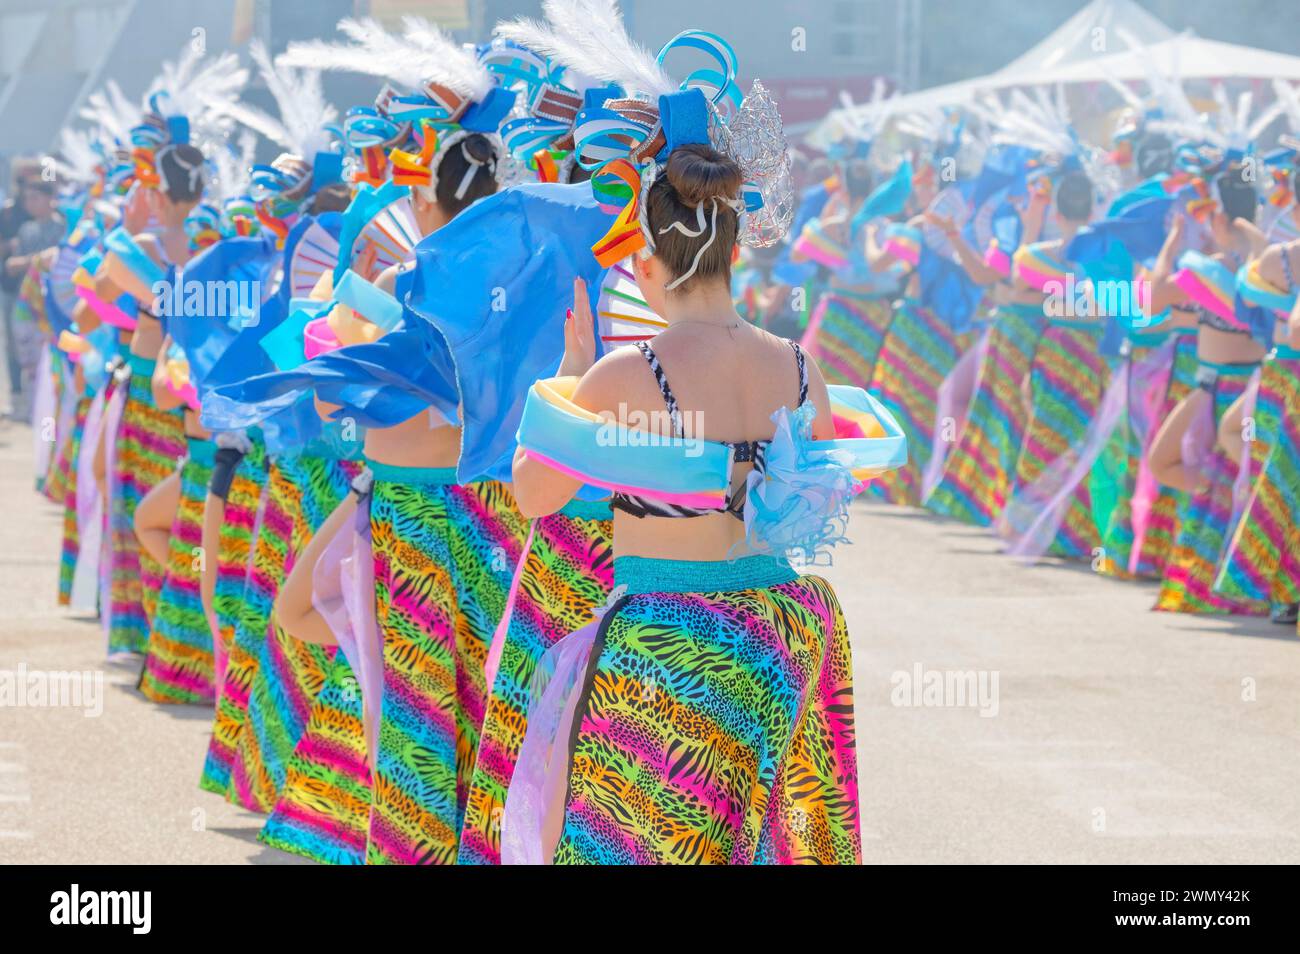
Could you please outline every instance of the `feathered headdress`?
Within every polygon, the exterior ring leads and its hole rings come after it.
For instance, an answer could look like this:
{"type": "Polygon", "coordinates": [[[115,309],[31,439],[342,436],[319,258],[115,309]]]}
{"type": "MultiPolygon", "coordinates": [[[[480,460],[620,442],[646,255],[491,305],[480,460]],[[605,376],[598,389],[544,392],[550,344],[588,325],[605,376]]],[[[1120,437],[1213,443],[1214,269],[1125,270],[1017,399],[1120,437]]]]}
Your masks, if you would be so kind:
{"type": "MultiPolygon", "coordinates": [[[[653,55],[628,36],[616,0],[546,0],[544,8],[555,29],[552,42],[537,51],[598,81],[619,84],[630,96],[580,111],[574,133],[578,164],[593,171],[593,188],[623,205],[613,228],[592,250],[602,264],[611,265],[635,251],[654,252],[654,238],[644,218],[644,203],[659,168],[678,145],[706,142],[737,163],[746,181],[740,197],[714,200],[713,209],[697,208],[699,235],[706,229],[715,234],[706,215],[716,218],[718,201],[731,206],[741,215],[739,241],[763,248],[782,238],[793,216],[793,195],[788,148],[776,104],[757,80],[746,97],[736,84],[738,65],[734,51],[719,35],[693,30],[684,31],[653,55]],[[693,71],[679,84],[663,67],[669,54],[686,51],[709,58],[711,66],[693,71]]],[[[693,270],[677,278],[677,284],[689,278],[693,270]]]]}
{"type": "MultiPolygon", "coordinates": [[[[352,42],[346,45],[314,41],[291,44],[283,57],[284,63],[355,72],[380,77],[409,89],[409,93],[386,87],[374,110],[353,111],[346,126],[347,141],[361,159],[357,177],[377,185],[390,176],[395,183],[436,188],[439,161],[450,147],[476,131],[493,137],[513,107],[514,95],[500,86],[493,74],[474,52],[459,45],[438,27],[425,20],[407,16],[400,35],[388,32],[375,20],[346,18],[337,26],[352,42]],[[419,151],[409,152],[394,148],[409,136],[419,151]]],[[[501,180],[506,165],[498,162],[489,170],[501,180]]],[[[462,195],[471,178],[469,174],[460,187],[462,195]]],[[[476,174],[479,164],[471,162],[471,172],[476,174]]]]}
{"type": "Polygon", "coordinates": [[[1111,194],[1118,186],[1117,174],[1101,151],[1083,142],[1073,128],[1063,86],[1057,85],[1052,93],[1040,87],[1029,93],[1019,90],[1012,90],[1005,104],[994,94],[972,104],[972,111],[985,121],[990,132],[991,143],[995,145],[1016,145],[1029,148],[1039,153],[1049,175],[1057,175],[1072,170],[1082,171],[1092,183],[1099,197],[1111,194]]]}
{"type": "Polygon", "coordinates": [[[254,41],[250,46],[250,54],[277,108],[278,118],[243,101],[220,101],[215,106],[225,115],[263,136],[286,151],[271,165],[253,167],[252,183],[253,197],[261,203],[270,202],[276,206],[267,213],[282,219],[297,209],[302,200],[318,189],[339,180],[342,174],[343,154],[331,148],[337,131],[332,124],[338,113],[324,98],[319,70],[310,69],[295,70],[281,59],[273,61],[261,42],[254,41]]]}
{"type": "Polygon", "coordinates": [[[93,141],[93,146],[100,154],[105,172],[105,190],[124,195],[134,178],[134,165],[132,157],[132,130],[141,122],[143,115],[140,106],[125,95],[115,81],[109,80],[103,89],[92,92],[79,112],[80,116],[98,127],[99,132],[93,141]]]}
{"type": "Polygon", "coordinates": [[[550,54],[565,42],[563,33],[569,12],[564,4],[544,3],[545,22],[522,17],[499,24],[494,31],[496,39],[480,54],[489,67],[502,76],[502,83],[519,91],[518,109],[525,113],[502,127],[502,138],[512,155],[535,172],[541,181],[568,181],[575,166],[573,131],[577,115],[584,106],[598,106],[623,93],[619,85],[603,82],[567,66],[550,54]]]}
{"type": "MultiPolygon", "coordinates": [[[[248,78],[248,72],[240,66],[234,53],[226,53],[208,59],[192,45],[187,45],[178,60],[164,63],[160,75],[153,81],[145,95],[142,122],[133,128],[131,134],[137,179],[144,185],[155,186],[159,183],[156,168],[157,158],[163,150],[184,144],[193,144],[208,151],[225,140],[233,125],[221,105],[236,100],[248,78]]],[[[202,170],[190,169],[191,176],[197,176],[202,170]]]]}
{"type": "Polygon", "coordinates": [[[897,98],[897,91],[890,91],[884,77],[878,77],[866,102],[856,104],[846,90],[840,93],[841,109],[831,114],[830,118],[834,131],[826,152],[831,159],[867,158],[873,144],[888,123],[893,113],[893,99],[897,98]]]}

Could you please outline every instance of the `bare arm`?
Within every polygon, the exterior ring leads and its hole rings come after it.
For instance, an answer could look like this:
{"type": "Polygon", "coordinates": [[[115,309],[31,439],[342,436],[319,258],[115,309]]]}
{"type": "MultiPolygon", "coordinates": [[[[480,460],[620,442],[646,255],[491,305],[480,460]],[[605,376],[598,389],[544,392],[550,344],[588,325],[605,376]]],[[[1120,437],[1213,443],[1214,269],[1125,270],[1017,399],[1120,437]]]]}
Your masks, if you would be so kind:
{"type": "MultiPolygon", "coordinates": [[[[356,513],[358,502],[355,493],[349,493],[315,534],[296,562],[274,603],[273,611],[278,622],[291,637],[302,642],[328,646],[337,644],[337,639],[325,619],[313,606],[314,571],[327,546],[331,543],[339,532],[345,532],[356,513]]],[[[322,593],[322,597],[334,594],[322,593]]]]}
{"type": "Polygon", "coordinates": [[[165,335],[159,351],[159,359],[156,363],[151,378],[151,393],[156,406],[160,411],[169,411],[179,407],[184,403],[182,399],[171,391],[167,385],[168,381],[168,374],[166,364],[166,356],[172,341],[170,335],[165,335]]]}

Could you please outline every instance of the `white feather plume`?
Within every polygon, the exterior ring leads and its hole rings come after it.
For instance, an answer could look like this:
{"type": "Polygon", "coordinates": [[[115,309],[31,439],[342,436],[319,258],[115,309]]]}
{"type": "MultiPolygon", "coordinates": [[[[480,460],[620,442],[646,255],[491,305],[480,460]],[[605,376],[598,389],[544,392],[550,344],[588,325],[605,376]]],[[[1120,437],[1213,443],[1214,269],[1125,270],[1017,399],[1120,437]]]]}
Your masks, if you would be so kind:
{"type": "Polygon", "coordinates": [[[484,100],[495,84],[495,80],[490,70],[480,62],[473,49],[460,45],[435,24],[422,18],[411,16],[403,16],[404,38],[425,53],[424,68],[424,81],[443,86],[476,101],[484,100]]]}
{"type": "Polygon", "coordinates": [[[207,58],[188,43],[179,58],[164,63],[160,74],[149,87],[145,99],[161,94],[157,105],[167,117],[181,115],[189,119],[192,141],[209,152],[229,134],[232,124],[225,107],[236,101],[248,78],[248,71],[240,66],[237,55],[229,52],[207,58]]]}
{"type": "Polygon", "coordinates": [[[211,160],[214,172],[206,184],[209,197],[222,202],[248,193],[257,140],[251,131],[244,130],[233,144],[226,144],[216,150],[211,160]]]}
{"type": "Polygon", "coordinates": [[[218,107],[232,118],[293,154],[308,159],[329,146],[329,133],[324,128],[338,116],[335,108],[325,101],[319,71],[312,69],[296,70],[283,62],[283,58],[272,61],[265,47],[256,40],[250,46],[250,55],[277,106],[279,119],[252,105],[241,101],[221,103],[218,107]]]}
{"type": "Polygon", "coordinates": [[[293,42],[276,61],[288,66],[357,73],[387,79],[413,89],[419,88],[425,78],[428,65],[426,51],[403,36],[391,32],[373,18],[343,18],[336,26],[351,42],[347,43],[319,41],[293,42]]]}
{"type": "Polygon", "coordinates": [[[95,124],[102,130],[108,146],[117,145],[124,147],[129,145],[131,128],[139,124],[142,118],[142,112],[139,105],[128,98],[114,80],[108,80],[103,89],[92,92],[79,112],[81,117],[95,124]]]}
{"type": "Polygon", "coordinates": [[[61,131],[57,155],[53,157],[56,172],[59,178],[82,184],[92,182],[96,175],[95,171],[100,162],[100,157],[94,147],[96,131],[81,129],[65,128],[61,131]]]}
{"type": "Polygon", "coordinates": [[[600,82],[620,84],[631,94],[640,94],[653,98],[676,91],[680,86],[657,63],[656,56],[629,36],[616,0],[542,0],[547,24],[523,18],[498,25],[497,34],[600,82]]]}

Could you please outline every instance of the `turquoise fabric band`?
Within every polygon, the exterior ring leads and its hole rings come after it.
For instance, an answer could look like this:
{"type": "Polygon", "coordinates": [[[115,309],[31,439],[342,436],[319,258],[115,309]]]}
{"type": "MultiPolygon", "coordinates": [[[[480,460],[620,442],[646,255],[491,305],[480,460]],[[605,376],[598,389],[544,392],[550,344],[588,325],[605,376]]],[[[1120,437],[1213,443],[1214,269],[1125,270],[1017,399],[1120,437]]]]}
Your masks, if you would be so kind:
{"type": "Polygon", "coordinates": [[[1198,360],[1199,367],[1213,370],[1219,377],[1248,376],[1254,372],[1259,366],[1259,362],[1243,364],[1223,364],[1202,360],[1198,360]]]}
{"type": "Polygon", "coordinates": [[[1282,344],[1276,344],[1271,357],[1275,360],[1295,360],[1300,359],[1300,349],[1295,348],[1282,344]]]}
{"type": "Polygon", "coordinates": [[[1084,320],[1065,318],[1057,318],[1053,317],[1048,319],[1049,325],[1054,327],[1069,328],[1086,331],[1094,332],[1100,334],[1103,329],[1101,322],[1094,320],[1084,320]]]}
{"type": "Polygon", "coordinates": [[[373,475],[373,480],[406,485],[457,485],[456,467],[445,467],[433,468],[397,466],[374,461],[367,458],[366,463],[373,475]]]}
{"type": "Polygon", "coordinates": [[[215,461],[216,445],[213,441],[186,436],[188,458],[196,463],[210,467],[214,465],[215,461]]]}
{"type": "Polygon", "coordinates": [[[610,501],[585,501],[573,499],[559,511],[560,515],[573,519],[596,520],[612,520],[612,509],[610,501]]]}
{"type": "Polygon", "coordinates": [[[156,360],[129,353],[126,356],[127,363],[133,374],[137,374],[152,377],[157,364],[156,360]]]}
{"type": "Polygon", "coordinates": [[[1027,318],[1045,318],[1043,306],[1038,304],[1010,303],[998,305],[996,311],[1000,312],[1005,311],[1027,318]]]}
{"type": "Polygon", "coordinates": [[[799,577],[787,560],[766,555],[752,555],[731,560],[709,561],[674,560],[629,556],[617,556],[614,561],[615,586],[626,586],[627,595],[658,592],[675,593],[707,593],[762,589],[794,581],[799,577]]]}

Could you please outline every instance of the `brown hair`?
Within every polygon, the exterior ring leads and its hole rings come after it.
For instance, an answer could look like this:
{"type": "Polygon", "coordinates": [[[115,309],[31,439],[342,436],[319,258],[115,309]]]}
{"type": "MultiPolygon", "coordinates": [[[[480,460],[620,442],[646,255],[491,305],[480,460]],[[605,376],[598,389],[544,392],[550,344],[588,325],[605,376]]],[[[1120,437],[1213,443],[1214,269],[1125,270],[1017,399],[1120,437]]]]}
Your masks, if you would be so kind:
{"type": "Polygon", "coordinates": [[[730,279],[732,257],[738,234],[738,215],[726,202],[737,198],[743,181],[742,171],[733,161],[705,144],[691,144],[678,147],[670,155],[664,171],[651,186],[646,202],[646,218],[655,246],[655,254],[676,278],[689,272],[702,246],[709,242],[716,207],[716,235],[701,256],[694,274],[676,290],[683,290],[702,280],[730,279]],[[677,222],[693,233],[698,230],[698,212],[700,206],[704,210],[706,226],[703,234],[692,237],[670,227],[677,222]]]}
{"type": "Polygon", "coordinates": [[[335,182],[325,186],[318,190],[311,198],[308,204],[308,214],[315,215],[328,212],[344,212],[352,200],[352,191],[350,186],[341,182],[335,182]]]}
{"type": "Polygon", "coordinates": [[[496,148],[488,138],[480,133],[472,133],[450,146],[440,158],[437,174],[438,181],[435,195],[437,203],[448,217],[453,217],[480,198],[493,194],[497,191],[496,170],[499,159],[496,148]],[[471,180],[463,196],[458,199],[456,193],[466,173],[471,167],[471,158],[481,164],[471,180]]]}

